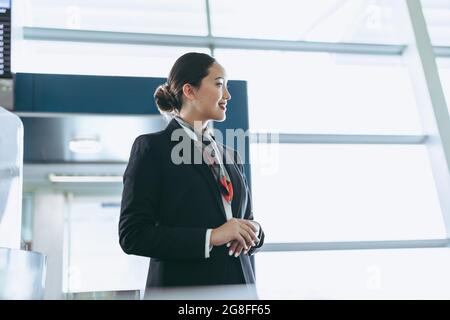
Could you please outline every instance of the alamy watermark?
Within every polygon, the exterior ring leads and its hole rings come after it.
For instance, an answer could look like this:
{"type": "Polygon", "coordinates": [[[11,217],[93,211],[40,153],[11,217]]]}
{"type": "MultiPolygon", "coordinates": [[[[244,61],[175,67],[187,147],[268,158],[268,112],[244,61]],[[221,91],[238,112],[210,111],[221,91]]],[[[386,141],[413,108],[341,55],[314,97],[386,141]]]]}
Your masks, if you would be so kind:
{"type": "Polygon", "coordinates": [[[238,129],[225,129],[225,136],[221,130],[208,128],[205,131],[201,126],[201,122],[193,124],[196,133],[202,132],[204,134],[196,134],[190,130],[182,128],[175,129],[172,133],[171,140],[177,142],[171,151],[171,160],[175,165],[186,164],[191,164],[198,165],[204,163],[209,163],[207,157],[214,157],[215,152],[219,152],[223,163],[228,164],[238,163],[243,165],[248,164],[252,164],[252,171],[256,171],[261,175],[269,175],[276,174],[280,167],[280,155],[279,134],[274,132],[252,133],[248,130],[238,129]],[[252,149],[251,158],[248,150],[252,149]],[[210,142],[213,136],[213,143],[210,142]],[[237,156],[233,151],[237,151],[237,156]]]}

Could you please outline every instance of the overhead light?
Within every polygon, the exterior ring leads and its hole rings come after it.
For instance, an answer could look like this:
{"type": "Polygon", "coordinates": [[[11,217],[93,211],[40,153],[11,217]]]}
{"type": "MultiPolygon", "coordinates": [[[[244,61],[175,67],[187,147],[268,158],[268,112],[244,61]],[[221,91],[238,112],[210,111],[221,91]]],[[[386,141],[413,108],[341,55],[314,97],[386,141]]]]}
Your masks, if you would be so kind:
{"type": "Polygon", "coordinates": [[[101,151],[102,147],[98,138],[72,138],[69,143],[69,150],[75,153],[86,154],[90,154],[97,153],[101,151]]]}
{"type": "Polygon", "coordinates": [[[123,178],[121,175],[67,175],[49,174],[48,178],[51,182],[58,183],[117,183],[122,182],[123,178]]]}

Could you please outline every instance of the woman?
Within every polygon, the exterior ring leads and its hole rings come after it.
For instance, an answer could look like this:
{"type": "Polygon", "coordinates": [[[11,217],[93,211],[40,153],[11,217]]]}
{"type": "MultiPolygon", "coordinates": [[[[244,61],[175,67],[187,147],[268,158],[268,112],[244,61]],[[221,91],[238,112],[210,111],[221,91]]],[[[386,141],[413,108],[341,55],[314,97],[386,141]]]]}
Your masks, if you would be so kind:
{"type": "Polygon", "coordinates": [[[250,193],[237,152],[215,141],[208,127],[209,121],[224,121],[227,102],[231,97],[226,86],[227,82],[224,68],[209,55],[200,53],[187,53],[179,58],[171,69],[167,82],[156,89],[154,97],[160,112],[174,116],[164,131],[140,136],[135,140],[124,176],[124,186],[119,227],[120,246],[128,254],[151,257],[146,287],[210,285],[255,283],[253,255],[264,243],[264,234],[259,224],[253,221],[250,193]],[[179,152],[180,137],[188,147],[179,152]],[[200,154],[200,162],[190,161],[200,154]]]}

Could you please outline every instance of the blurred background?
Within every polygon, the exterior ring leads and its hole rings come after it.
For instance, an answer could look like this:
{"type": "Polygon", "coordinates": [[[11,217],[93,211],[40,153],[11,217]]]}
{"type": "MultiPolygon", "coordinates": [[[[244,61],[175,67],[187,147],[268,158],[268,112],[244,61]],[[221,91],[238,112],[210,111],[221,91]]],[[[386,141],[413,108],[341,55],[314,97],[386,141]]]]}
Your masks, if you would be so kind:
{"type": "MultiPolygon", "coordinates": [[[[164,82],[173,63],[181,54],[192,51],[211,53],[227,70],[232,98],[226,123],[217,124],[218,129],[248,129],[246,171],[252,187],[255,220],[262,224],[266,235],[264,250],[256,255],[257,292],[260,299],[323,299],[450,298],[450,241],[450,123],[446,100],[450,100],[450,2],[446,0],[250,0],[244,1],[194,0],[184,1],[110,0],[0,0],[0,41],[0,105],[23,124],[23,171],[18,176],[23,182],[4,202],[20,198],[21,204],[9,211],[20,218],[20,239],[15,248],[47,255],[44,299],[115,298],[115,292],[134,292],[144,288],[149,259],[124,254],[118,244],[118,227],[123,175],[133,140],[140,134],[164,129],[167,120],[157,112],[152,96],[156,86],[164,82]],[[278,134],[277,142],[264,140],[266,134],[278,134]]],[[[0,143],[0,157],[7,154],[0,143]]]]}

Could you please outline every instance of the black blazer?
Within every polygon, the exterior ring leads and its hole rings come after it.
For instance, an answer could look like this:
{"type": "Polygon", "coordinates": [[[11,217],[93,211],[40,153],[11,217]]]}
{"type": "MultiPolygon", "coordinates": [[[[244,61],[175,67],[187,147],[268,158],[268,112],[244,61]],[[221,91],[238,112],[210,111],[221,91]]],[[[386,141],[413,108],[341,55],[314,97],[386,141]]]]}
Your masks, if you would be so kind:
{"type": "MultiPolygon", "coordinates": [[[[121,248],[128,254],[151,257],[146,287],[239,284],[255,282],[254,261],[253,254],[259,250],[264,242],[264,232],[260,229],[260,241],[257,247],[252,247],[248,255],[240,254],[239,259],[228,255],[228,248],[224,245],[212,248],[209,258],[205,258],[205,238],[207,229],[218,227],[227,221],[219,189],[211,171],[206,164],[174,164],[171,159],[172,150],[180,141],[171,141],[172,131],[182,128],[174,118],[163,131],[139,136],[133,144],[128,165],[124,174],[124,184],[119,225],[119,235],[121,248]]],[[[253,219],[250,192],[237,152],[218,143],[224,157],[233,157],[232,164],[224,162],[233,185],[234,195],[232,202],[232,213],[235,218],[253,219]]],[[[200,152],[182,129],[182,138],[190,143],[192,153],[200,152]]]]}

